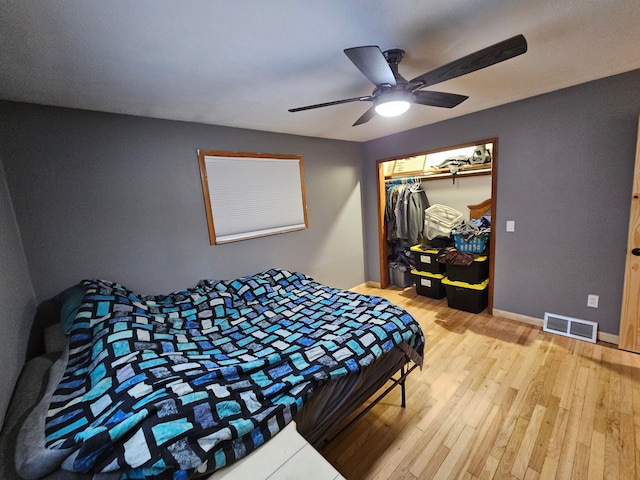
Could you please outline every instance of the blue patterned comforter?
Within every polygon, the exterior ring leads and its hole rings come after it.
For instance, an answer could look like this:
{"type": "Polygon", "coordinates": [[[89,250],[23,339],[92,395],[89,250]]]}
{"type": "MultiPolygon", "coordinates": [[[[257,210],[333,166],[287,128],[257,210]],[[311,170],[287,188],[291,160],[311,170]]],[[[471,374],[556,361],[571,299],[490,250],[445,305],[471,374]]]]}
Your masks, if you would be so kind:
{"type": "Polygon", "coordinates": [[[65,460],[64,468],[82,472],[123,471],[121,478],[189,478],[199,472],[210,472],[236,461],[267,441],[288,424],[317,387],[331,380],[356,372],[396,346],[404,349],[414,361],[421,362],[424,339],[420,327],[410,314],[384,299],[327,287],[302,274],[271,269],[260,274],[231,281],[202,281],[194,288],[162,296],[139,295],[118,284],[104,281],[83,281],[86,293],[71,331],[67,368],[51,399],[45,423],[45,445],[48,450],[69,449],[75,453],[65,460]]]}

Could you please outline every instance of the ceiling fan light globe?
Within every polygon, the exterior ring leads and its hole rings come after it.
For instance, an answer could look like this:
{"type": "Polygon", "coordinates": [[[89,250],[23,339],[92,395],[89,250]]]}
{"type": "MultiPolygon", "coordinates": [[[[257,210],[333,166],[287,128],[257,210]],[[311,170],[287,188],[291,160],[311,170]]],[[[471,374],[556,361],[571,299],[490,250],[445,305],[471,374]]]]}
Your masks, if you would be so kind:
{"type": "Polygon", "coordinates": [[[411,105],[409,101],[403,100],[392,100],[383,103],[379,103],[375,106],[375,110],[377,114],[387,117],[391,117],[398,116],[404,113],[409,109],[411,105]]]}

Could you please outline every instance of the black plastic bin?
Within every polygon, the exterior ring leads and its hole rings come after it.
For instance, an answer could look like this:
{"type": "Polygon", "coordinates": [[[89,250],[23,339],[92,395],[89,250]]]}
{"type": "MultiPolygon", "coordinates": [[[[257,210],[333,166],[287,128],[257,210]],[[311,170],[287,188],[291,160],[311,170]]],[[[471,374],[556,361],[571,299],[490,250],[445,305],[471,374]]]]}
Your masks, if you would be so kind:
{"type": "Polygon", "coordinates": [[[441,281],[445,285],[447,301],[449,307],[473,313],[479,313],[488,307],[488,279],[479,284],[469,284],[464,282],[452,281],[446,277],[441,281]]]}
{"type": "Polygon", "coordinates": [[[487,256],[477,256],[470,265],[457,265],[450,263],[446,265],[446,273],[449,280],[473,284],[479,284],[486,280],[489,276],[489,262],[487,256]]]}
{"type": "Polygon", "coordinates": [[[437,257],[439,253],[439,249],[424,248],[420,245],[414,245],[410,249],[414,262],[415,268],[417,271],[440,274],[444,273],[446,268],[444,264],[437,261],[437,257]]]}
{"type": "Polygon", "coordinates": [[[440,299],[446,297],[446,290],[442,280],[445,278],[443,274],[437,274],[426,272],[422,272],[415,269],[411,271],[413,275],[416,287],[416,293],[420,295],[436,299],[440,299]]]}

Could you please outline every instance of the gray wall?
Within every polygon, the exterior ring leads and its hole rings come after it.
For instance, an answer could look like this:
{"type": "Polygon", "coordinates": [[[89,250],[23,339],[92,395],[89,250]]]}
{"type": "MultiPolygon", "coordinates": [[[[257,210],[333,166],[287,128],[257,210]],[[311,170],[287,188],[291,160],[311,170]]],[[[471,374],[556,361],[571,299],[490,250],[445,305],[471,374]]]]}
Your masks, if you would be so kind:
{"type": "Polygon", "coordinates": [[[376,208],[377,202],[375,160],[498,136],[498,190],[495,216],[496,242],[494,308],[542,319],[546,311],[599,322],[601,331],[618,334],[633,172],[640,105],[640,71],[634,71],[436,124],[368,142],[364,145],[363,182],[367,274],[370,279],[379,281],[376,208]],[[596,309],[586,307],[587,294],[600,295],[600,307],[596,309]],[[516,232],[505,233],[505,220],[516,220],[516,232]]]}
{"type": "Polygon", "coordinates": [[[1,155],[0,157],[0,310],[0,328],[2,332],[0,344],[0,402],[0,430],[4,420],[4,414],[10,399],[12,390],[20,371],[26,348],[26,339],[32,322],[35,309],[35,296],[28,276],[27,265],[14,215],[8,190],[1,155]]]}
{"type": "MultiPolygon", "coordinates": [[[[141,293],[165,293],[194,285],[201,278],[233,278],[276,266],[305,272],[322,282],[339,287],[349,287],[364,282],[364,265],[359,144],[220,127],[5,102],[0,102],[0,247],[3,267],[0,271],[1,335],[0,420],[4,413],[25,356],[26,341],[37,303],[86,278],[99,278],[117,281],[141,293]],[[303,155],[309,224],[308,230],[217,246],[209,244],[196,150],[207,149],[303,155]]],[[[252,195],[239,184],[238,195],[252,195]]]]}
{"type": "MultiPolygon", "coordinates": [[[[274,266],[303,271],[320,281],[340,287],[349,287],[364,282],[363,236],[360,182],[360,144],[137,117],[4,102],[0,102],[0,144],[8,182],[36,296],[40,301],[85,278],[101,278],[117,281],[141,293],[164,293],[194,285],[201,278],[231,278],[254,273],[274,266]],[[303,155],[304,160],[309,226],[308,230],[215,246],[209,244],[197,156],[197,149],[204,149],[303,155]]],[[[237,196],[252,195],[242,185],[238,185],[237,196]]]]}

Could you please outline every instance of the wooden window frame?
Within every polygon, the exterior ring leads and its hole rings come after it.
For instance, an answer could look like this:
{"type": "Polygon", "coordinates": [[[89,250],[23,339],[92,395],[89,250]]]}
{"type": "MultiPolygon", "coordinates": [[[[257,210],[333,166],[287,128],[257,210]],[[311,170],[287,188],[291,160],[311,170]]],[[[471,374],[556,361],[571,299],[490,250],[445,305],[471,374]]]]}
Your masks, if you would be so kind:
{"type": "MultiPolygon", "coordinates": [[[[308,225],[303,161],[302,156],[294,155],[271,154],[206,150],[199,150],[198,154],[200,174],[208,228],[210,244],[214,245],[307,229],[308,225]],[[228,174],[239,183],[239,187],[249,190],[250,195],[235,195],[228,202],[214,196],[213,203],[210,188],[209,174],[216,173],[207,169],[207,159],[217,159],[228,167],[237,159],[238,171],[228,174]],[[246,216],[247,209],[259,209],[253,219],[259,223],[269,221],[270,205],[279,205],[287,211],[275,212],[294,219],[296,221],[259,227],[255,229],[249,226],[242,232],[229,234],[220,230],[216,234],[216,211],[219,219],[231,218],[234,214],[246,216]],[[272,163],[273,171],[284,172],[280,167],[286,168],[287,178],[282,180],[281,184],[272,185],[267,183],[281,180],[277,177],[265,178],[263,166],[255,172],[251,170],[251,165],[257,166],[256,160],[267,162],[296,162],[299,167],[299,183],[285,183],[291,176],[295,176],[293,167],[272,163]],[[300,204],[294,201],[298,198],[298,188],[300,204]],[[219,214],[224,210],[224,215],[219,214]]],[[[283,223],[279,217],[276,221],[283,223]]]]}

